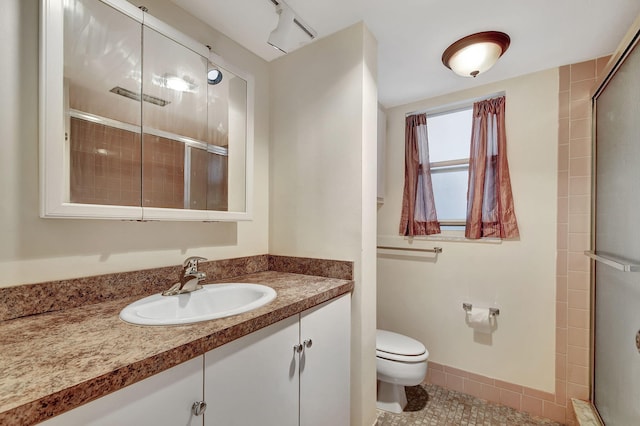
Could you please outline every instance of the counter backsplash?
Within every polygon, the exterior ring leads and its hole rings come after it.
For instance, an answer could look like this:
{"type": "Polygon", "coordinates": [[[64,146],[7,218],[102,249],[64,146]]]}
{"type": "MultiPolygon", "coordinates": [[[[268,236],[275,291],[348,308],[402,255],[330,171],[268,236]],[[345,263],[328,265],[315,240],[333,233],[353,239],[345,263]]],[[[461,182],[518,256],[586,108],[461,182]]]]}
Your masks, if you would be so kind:
{"type": "MultiPolygon", "coordinates": [[[[69,309],[75,307],[93,304],[126,297],[150,295],[165,290],[178,280],[183,266],[174,266],[62,280],[0,288],[0,320],[8,320],[25,316],[69,309]]],[[[269,270],[349,280],[353,280],[353,262],[332,260],[270,255],[265,254],[253,256],[202,262],[198,268],[207,273],[206,283],[269,270]]]]}

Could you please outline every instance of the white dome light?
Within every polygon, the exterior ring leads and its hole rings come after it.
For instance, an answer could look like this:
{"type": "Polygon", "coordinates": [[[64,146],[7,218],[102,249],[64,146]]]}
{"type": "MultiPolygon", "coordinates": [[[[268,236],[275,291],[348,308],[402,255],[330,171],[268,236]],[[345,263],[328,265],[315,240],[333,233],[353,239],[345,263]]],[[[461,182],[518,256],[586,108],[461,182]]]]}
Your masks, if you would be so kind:
{"type": "Polygon", "coordinates": [[[457,41],[447,48],[443,54],[442,58],[443,64],[459,75],[465,77],[475,77],[491,68],[509,47],[510,39],[506,33],[492,31],[475,34],[465,37],[457,41]]]}

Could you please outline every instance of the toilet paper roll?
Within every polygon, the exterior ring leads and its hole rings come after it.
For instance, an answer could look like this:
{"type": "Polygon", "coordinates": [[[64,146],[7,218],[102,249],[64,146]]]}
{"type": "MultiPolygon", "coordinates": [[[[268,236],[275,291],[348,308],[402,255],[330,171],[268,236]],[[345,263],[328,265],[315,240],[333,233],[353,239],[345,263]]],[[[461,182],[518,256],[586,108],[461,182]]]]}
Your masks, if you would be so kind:
{"type": "Polygon", "coordinates": [[[468,325],[474,329],[474,331],[481,333],[492,333],[492,328],[490,312],[488,308],[479,308],[473,307],[467,315],[467,321],[468,325]]]}

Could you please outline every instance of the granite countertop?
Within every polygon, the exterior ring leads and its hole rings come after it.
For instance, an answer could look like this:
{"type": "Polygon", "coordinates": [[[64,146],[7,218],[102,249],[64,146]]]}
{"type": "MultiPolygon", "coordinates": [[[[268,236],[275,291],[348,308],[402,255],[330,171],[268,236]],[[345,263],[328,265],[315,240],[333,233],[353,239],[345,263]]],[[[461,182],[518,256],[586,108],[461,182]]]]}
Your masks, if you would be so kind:
{"type": "Polygon", "coordinates": [[[30,316],[0,322],[0,424],[25,425],[34,424],[165,370],[226,343],[343,294],[352,291],[354,281],[272,271],[264,271],[218,282],[244,282],[265,284],[277,290],[277,298],[264,306],[250,312],[230,317],[186,325],[150,327],[131,325],[119,319],[118,314],[124,306],[142,297],[138,296],[60,311],[30,316]]]}

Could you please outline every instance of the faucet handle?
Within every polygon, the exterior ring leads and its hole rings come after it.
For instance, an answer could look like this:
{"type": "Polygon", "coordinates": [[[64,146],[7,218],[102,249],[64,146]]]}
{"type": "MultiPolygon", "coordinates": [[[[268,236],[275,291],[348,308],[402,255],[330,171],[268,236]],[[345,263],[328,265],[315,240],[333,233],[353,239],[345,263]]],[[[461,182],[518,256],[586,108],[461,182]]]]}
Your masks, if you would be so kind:
{"type": "Polygon", "coordinates": [[[192,263],[196,263],[196,264],[200,261],[206,261],[207,259],[203,257],[195,256],[193,256],[188,258],[183,262],[183,266],[187,266],[192,263]]]}
{"type": "Polygon", "coordinates": [[[201,257],[197,256],[193,256],[188,258],[183,262],[183,266],[186,272],[188,273],[192,272],[196,272],[198,267],[198,262],[202,261],[206,261],[208,259],[201,257]]]}

